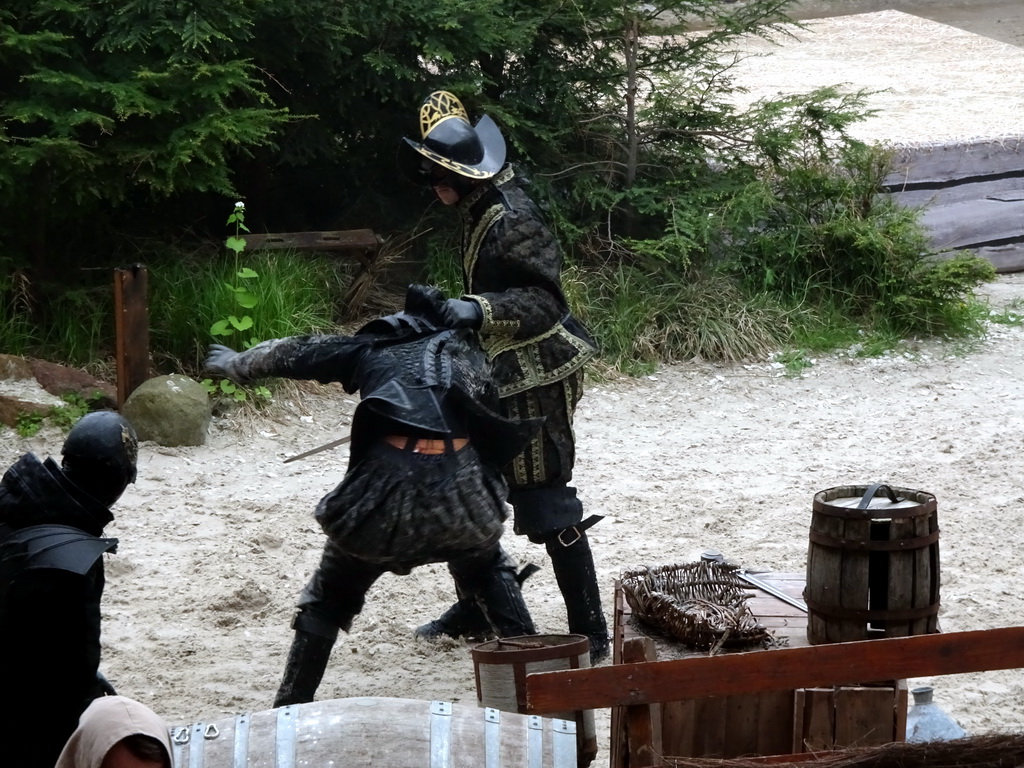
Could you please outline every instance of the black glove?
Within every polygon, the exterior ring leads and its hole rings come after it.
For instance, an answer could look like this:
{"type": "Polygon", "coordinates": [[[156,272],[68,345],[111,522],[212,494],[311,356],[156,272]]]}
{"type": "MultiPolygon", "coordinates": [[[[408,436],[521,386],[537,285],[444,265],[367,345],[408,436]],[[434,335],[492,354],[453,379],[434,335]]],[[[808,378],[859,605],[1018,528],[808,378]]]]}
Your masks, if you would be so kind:
{"type": "Polygon", "coordinates": [[[441,314],[444,324],[450,328],[479,328],[483,319],[483,313],[479,304],[473,300],[453,299],[447,299],[441,307],[441,314]]]}
{"type": "Polygon", "coordinates": [[[240,355],[229,347],[218,344],[211,344],[205,361],[204,368],[208,372],[222,376],[238,383],[247,381],[239,368],[237,359],[240,355]]]}

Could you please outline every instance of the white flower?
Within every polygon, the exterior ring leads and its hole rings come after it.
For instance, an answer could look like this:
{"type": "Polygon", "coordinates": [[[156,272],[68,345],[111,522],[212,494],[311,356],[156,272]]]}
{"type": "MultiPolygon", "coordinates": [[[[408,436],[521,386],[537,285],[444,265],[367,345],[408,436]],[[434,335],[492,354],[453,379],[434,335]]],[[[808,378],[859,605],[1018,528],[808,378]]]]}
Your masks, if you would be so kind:
{"type": "Polygon", "coordinates": [[[240,208],[244,209],[245,205],[243,201],[239,201],[235,203],[235,209],[240,208]]]}

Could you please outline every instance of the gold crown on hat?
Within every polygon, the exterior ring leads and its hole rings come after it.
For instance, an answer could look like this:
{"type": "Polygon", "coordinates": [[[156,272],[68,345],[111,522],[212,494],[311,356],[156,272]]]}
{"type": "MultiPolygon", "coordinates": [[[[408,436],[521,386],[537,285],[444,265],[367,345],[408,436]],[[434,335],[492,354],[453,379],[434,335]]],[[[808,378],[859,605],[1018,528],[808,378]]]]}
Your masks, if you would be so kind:
{"type": "Polygon", "coordinates": [[[421,106],[419,114],[420,135],[424,138],[442,122],[448,119],[459,119],[469,124],[469,116],[461,101],[452,93],[445,91],[435,91],[429,95],[421,106]]]}

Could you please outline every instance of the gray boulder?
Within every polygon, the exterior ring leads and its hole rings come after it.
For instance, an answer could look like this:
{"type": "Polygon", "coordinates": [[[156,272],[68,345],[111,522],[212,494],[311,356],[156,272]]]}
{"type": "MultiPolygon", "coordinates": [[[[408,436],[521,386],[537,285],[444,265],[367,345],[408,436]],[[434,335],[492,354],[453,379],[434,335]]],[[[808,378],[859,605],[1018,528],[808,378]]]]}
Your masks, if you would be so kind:
{"type": "Polygon", "coordinates": [[[211,407],[207,392],[199,383],[181,374],[172,374],[149,379],[131,393],[120,411],[134,425],[139,439],[152,441],[164,446],[192,446],[205,444],[211,417],[211,407]]]}

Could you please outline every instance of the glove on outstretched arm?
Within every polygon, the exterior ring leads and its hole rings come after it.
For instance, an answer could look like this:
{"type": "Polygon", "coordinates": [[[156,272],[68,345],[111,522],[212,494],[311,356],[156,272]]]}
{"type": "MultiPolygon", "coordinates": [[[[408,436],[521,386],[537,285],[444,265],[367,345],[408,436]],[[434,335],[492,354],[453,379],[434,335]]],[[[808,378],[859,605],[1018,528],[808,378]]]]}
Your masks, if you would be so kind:
{"type": "Polygon", "coordinates": [[[479,304],[473,300],[455,299],[447,299],[441,307],[441,314],[445,325],[450,328],[479,328],[483,319],[483,313],[479,304]]]}
{"type": "Polygon", "coordinates": [[[211,344],[203,368],[208,372],[228,378],[237,383],[244,383],[249,380],[242,372],[238,363],[239,354],[229,347],[218,344],[211,344]]]}

